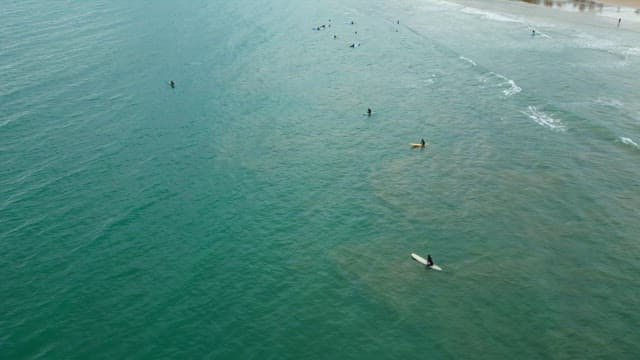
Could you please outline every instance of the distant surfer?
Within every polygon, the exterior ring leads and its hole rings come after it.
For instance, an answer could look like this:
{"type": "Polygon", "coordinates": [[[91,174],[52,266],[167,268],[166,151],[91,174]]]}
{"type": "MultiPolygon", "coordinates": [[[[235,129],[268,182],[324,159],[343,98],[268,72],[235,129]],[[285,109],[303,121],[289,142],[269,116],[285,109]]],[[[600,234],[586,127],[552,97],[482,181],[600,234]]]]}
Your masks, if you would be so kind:
{"type": "Polygon", "coordinates": [[[621,19],[620,17],[618,21],[617,27],[620,27],[621,19]]]}
{"type": "Polygon", "coordinates": [[[372,111],[369,107],[367,110],[367,115],[370,117],[372,115],[372,111]]]}
{"type": "Polygon", "coordinates": [[[425,140],[424,141],[423,137],[419,143],[410,143],[411,148],[425,148],[427,144],[425,140]]]}
{"type": "Polygon", "coordinates": [[[531,35],[532,37],[536,35],[535,29],[534,31],[533,29],[531,35]]]}
{"type": "Polygon", "coordinates": [[[175,88],[175,83],[172,79],[170,82],[170,84],[171,88],[175,88]]]}
{"type": "Polygon", "coordinates": [[[428,254],[427,257],[427,262],[426,266],[428,267],[432,267],[434,264],[433,260],[430,254],[428,254]]]}

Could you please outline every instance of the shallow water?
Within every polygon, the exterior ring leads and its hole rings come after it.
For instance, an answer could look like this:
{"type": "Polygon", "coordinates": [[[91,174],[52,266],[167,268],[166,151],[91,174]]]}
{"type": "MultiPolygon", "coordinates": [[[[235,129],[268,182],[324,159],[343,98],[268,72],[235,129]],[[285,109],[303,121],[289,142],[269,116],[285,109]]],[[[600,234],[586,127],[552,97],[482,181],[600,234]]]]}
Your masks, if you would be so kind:
{"type": "Polygon", "coordinates": [[[458,2],[399,0],[376,4],[360,0],[302,3],[285,0],[240,2],[192,2],[13,1],[3,4],[0,111],[0,358],[403,358],[419,353],[439,358],[634,358],[640,351],[637,327],[640,213],[640,109],[636,75],[640,69],[639,20],[627,17],[618,29],[616,12],[580,13],[510,1],[458,2]],[[426,271],[409,257],[409,253],[431,254],[444,272],[426,271]],[[424,149],[408,148],[423,137],[430,145],[424,149]]]}

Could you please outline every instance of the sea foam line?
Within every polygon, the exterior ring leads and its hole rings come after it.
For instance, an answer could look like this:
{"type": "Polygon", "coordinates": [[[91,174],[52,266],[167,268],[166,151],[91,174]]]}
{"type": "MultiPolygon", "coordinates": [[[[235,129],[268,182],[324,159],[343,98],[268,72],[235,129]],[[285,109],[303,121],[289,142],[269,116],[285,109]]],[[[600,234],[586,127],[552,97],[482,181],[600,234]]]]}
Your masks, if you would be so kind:
{"type": "Polygon", "coordinates": [[[522,21],[519,19],[517,19],[500,14],[475,8],[469,7],[465,7],[459,11],[472,15],[478,15],[486,19],[491,20],[505,22],[521,23],[522,21]]]}
{"type": "Polygon", "coordinates": [[[474,66],[477,66],[477,63],[471,59],[468,58],[463,56],[459,56],[459,60],[460,59],[469,63],[474,66]]]}
{"type": "Polygon", "coordinates": [[[620,137],[620,141],[625,144],[628,145],[635,147],[635,148],[640,149],[640,145],[639,145],[631,139],[626,137],[620,137]]]}
{"type": "Polygon", "coordinates": [[[526,115],[540,125],[551,128],[552,130],[561,131],[566,131],[566,128],[559,119],[555,119],[551,116],[540,111],[534,106],[528,106],[528,111],[521,112],[526,115]]]}

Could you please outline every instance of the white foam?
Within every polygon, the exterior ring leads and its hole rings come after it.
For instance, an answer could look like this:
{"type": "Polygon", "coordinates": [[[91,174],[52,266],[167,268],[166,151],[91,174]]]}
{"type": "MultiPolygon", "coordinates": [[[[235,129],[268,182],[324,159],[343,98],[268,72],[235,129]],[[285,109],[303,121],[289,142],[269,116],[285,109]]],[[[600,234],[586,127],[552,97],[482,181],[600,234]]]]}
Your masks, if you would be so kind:
{"type": "Polygon", "coordinates": [[[464,7],[461,12],[472,15],[478,15],[488,20],[517,23],[522,23],[522,21],[518,19],[501,14],[488,11],[470,7],[464,7]]]}
{"type": "Polygon", "coordinates": [[[629,47],[631,48],[627,48],[624,53],[624,61],[629,61],[629,57],[632,56],[640,56],[640,48],[634,47],[629,47]]]}
{"type": "Polygon", "coordinates": [[[631,47],[629,48],[628,48],[626,53],[627,55],[640,56],[640,48],[636,47],[631,47]]]}
{"type": "Polygon", "coordinates": [[[540,125],[547,127],[553,130],[560,131],[566,131],[566,128],[559,119],[555,119],[550,115],[538,110],[535,106],[528,106],[528,111],[521,112],[526,115],[540,125]]]}
{"type": "Polygon", "coordinates": [[[467,58],[463,56],[459,56],[459,60],[460,59],[469,63],[474,66],[477,66],[477,63],[471,59],[467,58]]]}
{"type": "Polygon", "coordinates": [[[620,65],[625,65],[631,58],[640,56],[640,47],[631,46],[608,39],[598,37],[588,34],[579,34],[576,38],[572,40],[572,44],[577,48],[605,52],[623,61],[620,65]]]}
{"type": "Polygon", "coordinates": [[[639,145],[631,139],[626,137],[620,137],[620,141],[625,144],[628,145],[635,147],[635,148],[640,149],[640,145],[639,145]]]}
{"type": "Polygon", "coordinates": [[[538,36],[549,39],[554,39],[551,36],[544,33],[536,33],[536,36],[538,36]]]}
{"type": "Polygon", "coordinates": [[[502,91],[505,96],[510,96],[521,92],[522,90],[513,80],[506,77],[502,75],[497,73],[492,72],[489,74],[494,76],[504,81],[499,84],[499,86],[502,86],[509,85],[509,88],[502,91]]]}

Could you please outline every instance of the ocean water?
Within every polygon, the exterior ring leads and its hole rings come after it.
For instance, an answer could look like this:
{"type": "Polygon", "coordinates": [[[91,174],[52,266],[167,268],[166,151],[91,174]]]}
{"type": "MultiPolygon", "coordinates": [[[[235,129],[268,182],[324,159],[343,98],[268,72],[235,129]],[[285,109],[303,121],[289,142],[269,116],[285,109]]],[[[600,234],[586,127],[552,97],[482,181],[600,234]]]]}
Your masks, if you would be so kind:
{"type": "Polygon", "coordinates": [[[196,359],[398,359],[418,356],[439,359],[636,359],[640,354],[640,124],[640,17],[630,9],[610,7],[581,13],[571,6],[543,7],[516,1],[330,0],[319,2],[283,0],[197,1],[3,0],[0,17],[0,359],[196,359]],[[444,271],[428,271],[408,257],[412,253],[431,254],[444,271]],[[423,137],[430,144],[423,150],[408,147],[423,137]]]}

